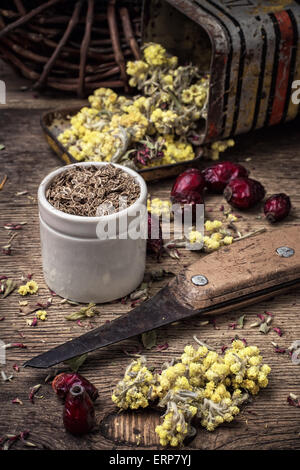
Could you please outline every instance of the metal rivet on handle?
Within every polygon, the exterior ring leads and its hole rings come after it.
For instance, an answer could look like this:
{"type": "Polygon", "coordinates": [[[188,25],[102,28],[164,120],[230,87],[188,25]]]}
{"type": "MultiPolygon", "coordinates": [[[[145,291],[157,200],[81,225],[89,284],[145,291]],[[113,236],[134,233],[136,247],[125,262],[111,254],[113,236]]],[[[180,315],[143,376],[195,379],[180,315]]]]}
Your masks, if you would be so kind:
{"type": "Polygon", "coordinates": [[[293,256],[295,252],[294,249],[291,248],[286,246],[284,246],[277,248],[276,251],[279,256],[286,258],[293,256]]]}
{"type": "Polygon", "coordinates": [[[207,284],[208,283],[208,279],[203,275],[194,275],[191,279],[192,283],[198,286],[203,286],[207,284]]]}

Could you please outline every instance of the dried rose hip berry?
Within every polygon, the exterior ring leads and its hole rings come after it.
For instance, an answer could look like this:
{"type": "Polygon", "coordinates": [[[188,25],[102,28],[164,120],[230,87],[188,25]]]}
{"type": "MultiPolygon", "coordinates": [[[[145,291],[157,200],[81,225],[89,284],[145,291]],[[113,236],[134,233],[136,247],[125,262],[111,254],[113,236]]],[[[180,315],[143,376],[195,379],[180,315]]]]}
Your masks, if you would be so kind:
{"type": "Polygon", "coordinates": [[[189,199],[195,200],[197,192],[201,196],[205,187],[205,181],[202,175],[200,170],[192,168],[187,170],[178,176],[172,188],[171,193],[171,198],[172,202],[176,203],[186,203],[186,199],[189,193],[194,194],[189,199]]]}
{"type": "Polygon", "coordinates": [[[263,199],[265,195],[265,190],[263,186],[258,181],[248,178],[237,178],[230,181],[226,187],[224,191],[224,196],[227,201],[230,205],[239,209],[249,209],[263,199]]]}
{"type": "Polygon", "coordinates": [[[67,395],[64,407],[63,418],[64,425],[66,430],[75,435],[80,435],[88,433],[95,425],[95,412],[94,408],[93,403],[87,392],[85,390],[82,385],[74,384],[67,395]]]}
{"type": "Polygon", "coordinates": [[[289,196],[283,193],[279,193],[273,195],[267,199],[264,205],[264,213],[268,221],[272,223],[279,221],[283,219],[289,215],[291,208],[291,204],[289,196]]]}
{"type": "Polygon", "coordinates": [[[217,163],[203,170],[202,174],[205,180],[206,186],[209,191],[216,193],[222,193],[229,181],[236,178],[241,177],[247,177],[249,173],[247,169],[239,164],[228,161],[217,163]]]}
{"type": "Polygon", "coordinates": [[[70,389],[73,385],[77,384],[83,387],[93,401],[95,401],[99,394],[97,388],[89,381],[85,378],[79,374],[75,373],[62,373],[57,375],[52,382],[52,387],[56,394],[61,398],[65,398],[70,389]]]}
{"type": "Polygon", "coordinates": [[[160,222],[160,220],[156,217],[148,213],[148,232],[147,247],[147,251],[151,253],[154,253],[157,257],[159,259],[163,251],[163,245],[162,230],[160,222]]]}

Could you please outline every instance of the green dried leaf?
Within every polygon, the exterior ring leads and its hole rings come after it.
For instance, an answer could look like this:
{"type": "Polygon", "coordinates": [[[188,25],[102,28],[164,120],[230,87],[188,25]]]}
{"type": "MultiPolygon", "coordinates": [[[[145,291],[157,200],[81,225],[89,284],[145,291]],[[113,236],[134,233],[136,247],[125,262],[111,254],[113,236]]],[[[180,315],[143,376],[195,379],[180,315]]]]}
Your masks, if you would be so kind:
{"type": "Polygon", "coordinates": [[[3,294],[3,298],[4,298],[11,294],[15,288],[16,286],[15,280],[14,282],[13,279],[7,279],[5,283],[5,287],[6,286],[3,294]]]}
{"type": "Polygon", "coordinates": [[[266,322],[265,322],[261,324],[259,330],[261,332],[265,334],[267,334],[269,332],[270,328],[266,322]]]}
{"type": "Polygon", "coordinates": [[[79,369],[85,361],[87,359],[88,353],[85,353],[85,354],[75,357],[67,361],[64,361],[65,364],[69,366],[71,370],[77,373],[79,369]]]}
{"type": "Polygon", "coordinates": [[[157,345],[157,335],[155,330],[153,330],[142,334],[142,343],[145,348],[146,349],[150,350],[151,349],[157,345]]]}
{"type": "Polygon", "coordinates": [[[98,311],[99,310],[95,309],[96,304],[92,303],[88,304],[88,306],[84,307],[82,307],[78,312],[74,312],[71,314],[65,317],[68,320],[74,321],[79,320],[85,318],[90,318],[94,316],[98,311]]]}
{"type": "Polygon", "coordinates": [[[244,320],[246,315],[245,314],[240,317],[239,318],[237,322],[237,324],[239,328],[243,329],[244,325],[244,320]]]}
{"type": "Polygon", "coordinates": [[[0,151],[5,149],[5,145],[4,144],[0,144],[0,151]]]}
{"type": "Polygon", "coordinates": [[[65,319],[72,321],[81,320],[79,319],[85,318],[85,315],[79,311],[80,312],[75,312],[65,317],[65,319]]]}

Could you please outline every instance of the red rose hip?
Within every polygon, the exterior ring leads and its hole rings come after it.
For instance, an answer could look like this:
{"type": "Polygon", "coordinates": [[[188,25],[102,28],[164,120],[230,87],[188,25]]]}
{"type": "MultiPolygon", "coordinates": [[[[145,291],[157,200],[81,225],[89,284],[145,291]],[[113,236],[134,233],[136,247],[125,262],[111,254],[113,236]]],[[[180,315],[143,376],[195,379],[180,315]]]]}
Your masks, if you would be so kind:
{"type": "Polygon", "coordinates": [[[273,195],[267,199],[264,205],[264,213],[266,217],[269,222],[274,223],[283,219],[289,215],[291,208],[291,204],[289,196],[283,193],[279,193],[273,195]]]}
{"type": "Polygon", "coordinates": [[[257,181],[253,179],[247,178],[237,178],[230,181],[226,187],[224,191],[224,196],[228,203],[232,206],[239,209],[249,209],[255,205],[264,198],[265,194],[265,190],[263,186],[257,181]]]}
{"type": "Polygon", "coordinates": [[[95,401],[99,394],[97,388],[89,381],[84,377],[79,374],[75,373],[62,373],[57,375],[52,382],[52,387],[56,394],[61,398],[65,398],[71,387],[76,384],[83,386],[83,387],[93,401],[95,401]]]}
{"type": "Polygon", "coordinates": [[[87,433],[94,427],[95,423],[95,413],[93,403],[91,399],[88,394],[80,384],[74,384],[67,395],[64,407],[63,418],[64,425],[66,430],[75,435],[82,435],[87,433]]]}
{"type": "Polygon", "coordinates": [[[239,164],[228,161],[217,163],[203,170],[202,174],[205,180],[206,186],[209,191],[216,193],[222,193],[229,181],[236,178],[241,177],[247,177],[249,173],[247,169],[239,164]]]}
{"type": "Polygon", "coordinates": [[[172,188],[171,193],[171,198],[172,202],[182,203],[186,203],[186,198],[189,193],[193,192],[193,199],[195,199],[195,194],[203,195],[202,194],[205,187],[205,181],[202,175],[200,170],[193,168],[187,170],[178,176],[172,188]]]}

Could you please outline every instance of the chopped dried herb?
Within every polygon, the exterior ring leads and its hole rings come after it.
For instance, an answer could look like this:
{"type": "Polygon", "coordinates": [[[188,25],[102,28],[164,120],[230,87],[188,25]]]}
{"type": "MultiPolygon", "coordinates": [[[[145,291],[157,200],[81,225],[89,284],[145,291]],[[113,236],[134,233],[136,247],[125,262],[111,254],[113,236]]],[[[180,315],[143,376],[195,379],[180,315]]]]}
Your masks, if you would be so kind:
{"type": "Polygon", "coordinates": [[[156,346],[157,342],[157,335],[155,330],[153,330],[142,334],[142,337],[141,337],[144,348],[149,350],[156,346]]]}
{"type": "Polygon", "coordinates": [[[102,216],[122,210],[125,206],[121,203],[121,199],[126,200],[126,205],[130,206],[137,200],[140,194],[140,186],[131,175],[111,164],[99,167],[93,166],[85,167],[75,166],[68,169],[56,177],[50,185],[46,193],[47,200],[57,209],[69,214],[92,217],[97,216],[102,216]]]}

